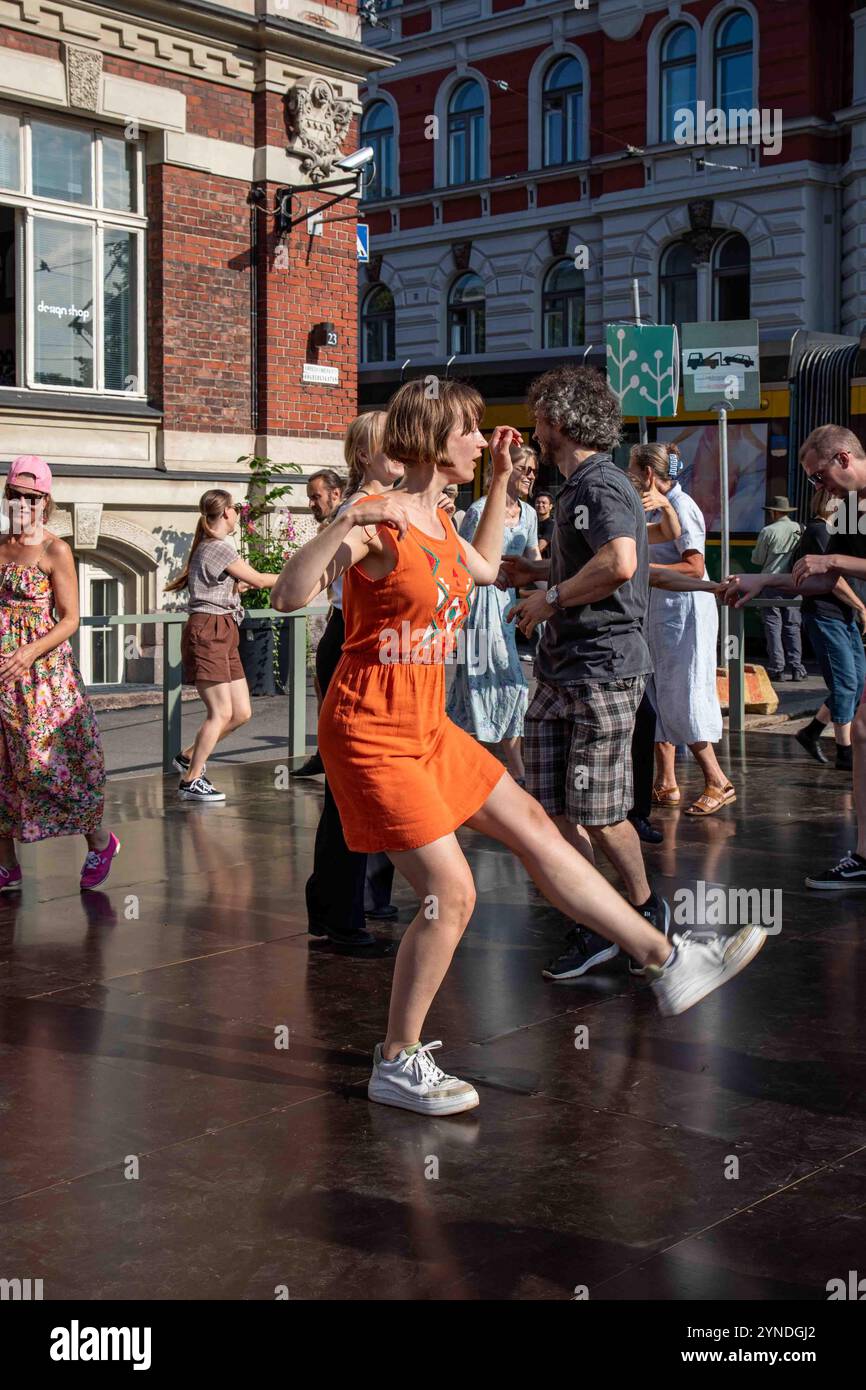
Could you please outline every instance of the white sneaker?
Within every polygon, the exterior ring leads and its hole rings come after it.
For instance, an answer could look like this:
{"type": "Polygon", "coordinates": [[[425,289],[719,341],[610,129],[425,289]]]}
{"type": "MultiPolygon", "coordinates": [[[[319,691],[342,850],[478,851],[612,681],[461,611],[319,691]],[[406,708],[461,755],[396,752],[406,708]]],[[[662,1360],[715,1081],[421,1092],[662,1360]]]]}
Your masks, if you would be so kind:
{"type": "Polygon", "coordinates": [[[383,1058],[381,1045],[377,1044],[374,1053],[373,1068],[368,1086],[369,1100],[430,1115],[448,1115],[478,1107],[480,1098],[472,1085],[444,1073],[432,1060],[429,1053],[442,1046],[441,1040],[425,1045],[418,1044],[412,1049],[402,1050],[394,1060],[389,1062],[383,1058]]]}
{"type": "Polygon", "coordinates": [[[674,951],[672,958],[663,966],[646,965],[644,975],[654,990],[660,1012],[665,1016],[677,1015],[687,1010],[746,967],[766,943],[766,932],[758,926],[749,926],[728,937],[716,936],[708,940],[703,932],[699,940],[688,931],[671,938],[674,951]]]}
{"type": "Polygon", "coordinates": [[[214,803],[220,803],[225,802],[226,798],[225,794],[216,790],[206,777],[201,776],[193,781],[180,780],[178,787],[178,795],[181,800],[214,803]]]}

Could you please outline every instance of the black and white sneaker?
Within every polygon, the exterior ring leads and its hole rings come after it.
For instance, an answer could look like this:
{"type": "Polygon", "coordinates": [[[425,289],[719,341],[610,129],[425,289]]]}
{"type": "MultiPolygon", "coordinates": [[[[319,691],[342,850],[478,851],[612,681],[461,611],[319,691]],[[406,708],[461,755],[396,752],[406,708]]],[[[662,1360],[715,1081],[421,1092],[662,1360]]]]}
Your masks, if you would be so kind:
{"type": "MultiPolygon", "coordinates": [[[[671,917],[670,903],[654,894],[645,909],[635,909],[668,939],[670,937],[671,917]]],[[[629,957],[629,975],[639,977],[643,977],[645,973],[644,967],[640,966],[638,962],[629,957]]]]}
{"type": "Polygon", "coordinates": [[[191,782],[180,780],[178,787],[178,794],[181,800],[214,803],[226,801],[225,794],[216,790],[207,778],[202,776],[191,782]]]}
{"type": "Polygon", "coordinates": [[[183,775],[188,774],[191,764],[191,760],[184,755],[182,751],[178,751],[173,760],[173,767],[183,775]]]}
{"type": "Polygon", "coordinates": [[[835,867],[813,877],[807,877],[804,882],[810,888],[824,891],[866,889],[866,858],[853,852],[844,856],[835,867]]]}
{"type": "Polygon", "coordinates": [[[551,961],[544,969],[542,973],[545,978],[553,980],[567,980],[580,977],[596,966],[612,959],[619,953],[619,947],[583,926],[576,926],[570,929],[566,937],[566,948],[563,954],[551,961]]]}

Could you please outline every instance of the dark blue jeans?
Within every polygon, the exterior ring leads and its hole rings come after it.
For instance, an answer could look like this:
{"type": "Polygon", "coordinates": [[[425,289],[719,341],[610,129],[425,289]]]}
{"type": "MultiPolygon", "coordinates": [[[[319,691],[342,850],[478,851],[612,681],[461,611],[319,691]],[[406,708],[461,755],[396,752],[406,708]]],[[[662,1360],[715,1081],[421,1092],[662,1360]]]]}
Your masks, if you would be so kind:
{"type": "Polygon", "coordinates": [[[866,656],[860,631],[856,623],[840,619],[820,618],[807,611],[803,615],[803,622],[829,692],[827,703],[833,723],[844,724],[851,722],[861,698],[866,677],[866,656]]]}

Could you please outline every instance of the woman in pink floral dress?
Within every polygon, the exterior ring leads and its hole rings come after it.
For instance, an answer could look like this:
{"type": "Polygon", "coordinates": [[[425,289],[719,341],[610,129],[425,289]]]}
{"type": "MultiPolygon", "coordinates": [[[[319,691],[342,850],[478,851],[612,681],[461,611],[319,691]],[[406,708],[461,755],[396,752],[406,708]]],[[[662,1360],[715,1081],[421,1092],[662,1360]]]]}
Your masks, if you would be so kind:
{"type": "Polygon", "coordinates": [[[15,852],[15,839],[25,843],[72,834],[84,834],[89,847],[81,877],[81,889],[96,888],[106,879],[120,845],[116,836],[102,827],[105,774],[98,728],[91,704],[82,690],[69,639],[79,627],[78,587],[70,546],[44,528],[53,510],[51,471],[43,459],[29,454],[14,459],[4,489],[11,527],[0,539],[0,891],[20,889],[22,878],[15,852]]]}

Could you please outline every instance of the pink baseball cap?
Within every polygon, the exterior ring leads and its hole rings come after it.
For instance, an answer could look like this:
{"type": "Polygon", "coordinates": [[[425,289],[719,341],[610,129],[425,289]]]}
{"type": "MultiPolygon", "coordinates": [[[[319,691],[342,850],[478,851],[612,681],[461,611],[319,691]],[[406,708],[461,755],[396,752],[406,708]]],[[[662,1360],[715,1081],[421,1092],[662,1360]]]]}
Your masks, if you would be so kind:
{"type": "Polygon", "coordinates": [[[9,484],[14,484],[20,480],[24,474],[32,476],[32,481],[22,482],[21,485],[43,493],[51,494],[53,481],[51,471],[45,460],[39,456],[33,455],[22,455],[17,457],[12,461],[7,480],[9,484]]]}

